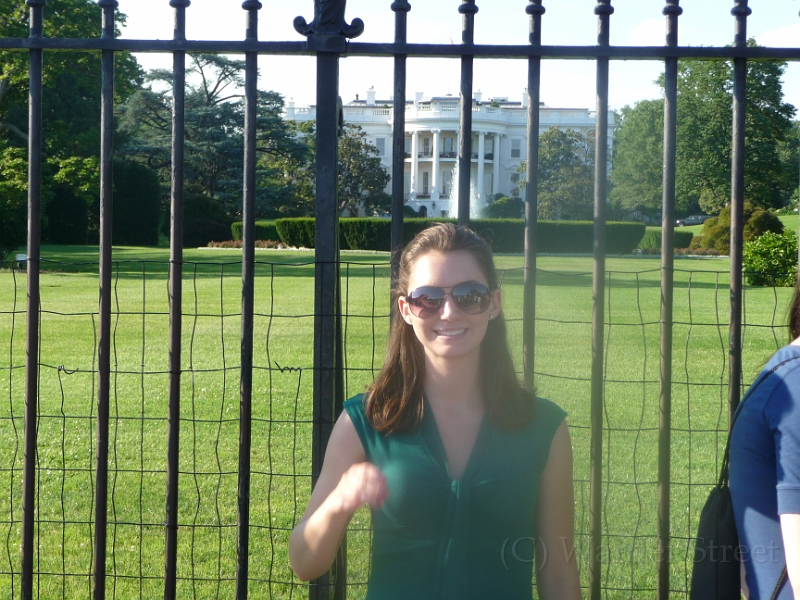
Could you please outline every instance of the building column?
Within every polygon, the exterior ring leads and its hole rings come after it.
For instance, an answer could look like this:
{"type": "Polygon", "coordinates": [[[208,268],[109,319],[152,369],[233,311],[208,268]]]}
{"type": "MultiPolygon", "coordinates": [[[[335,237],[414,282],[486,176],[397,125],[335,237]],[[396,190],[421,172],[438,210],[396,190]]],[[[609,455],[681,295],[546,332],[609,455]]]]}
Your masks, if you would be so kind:
{"type": "Polygon", "coordinates": [[[431,197],[433,201],[439,200],[440,170],[440,130],[433,130],[433,164],[431,197]]]}
{"type": "Polygon", "coordinates": [[[493,185],[492,193],[495,197],[500,191],[500,142],[501,134],[495,133],[494,137],[493,158],[493,185]]]}
{"type": "Polygon", "coordinates": [[[416,199],[417,192],[419,168],[418,136],[418,131],[412,132],[411,153],[412,162],[411,165],[411,189],[410,191],[411,199],[416,199]]]}
{"type": "Polygon", "coordinates": [[[478,201],[486,202],[484,187],[485,185],[485,175],[484,171],[485,167],[485,132],[479,132],[478,153],[478,158],[477,189],[476,197],[478,201]]]}

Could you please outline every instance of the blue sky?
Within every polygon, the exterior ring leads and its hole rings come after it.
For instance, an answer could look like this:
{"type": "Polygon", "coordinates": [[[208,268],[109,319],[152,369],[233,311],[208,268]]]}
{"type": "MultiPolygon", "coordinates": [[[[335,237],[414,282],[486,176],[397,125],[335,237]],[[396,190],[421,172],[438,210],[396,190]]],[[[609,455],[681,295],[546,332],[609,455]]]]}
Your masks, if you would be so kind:
{"type": "MultiPolygon", "coordinates": [[[[542,79],[542,100],[551,107],[595,108],[595,65],[587,61],[544,61],[542,79]]],[[[720,46],[733,42],[734,20],[730,13],[734,0],[681,0],[684,13],[680,20],[680,44],[720,46]]],[[[613,0],[616,11],[611,20],[611,43],[617,45],[659,45],[664,43],[663,0],[613,0]]],[[[587,45],[595,43],[597,22],[594,12],[595,0],[544,0],[543,43],[587,45]]],[[[748,35],[763,45],[789,47],[800,44],[800,0],[749,0],[754,14],[748,19],[748,35]]],[[[527,44],[528,20],[524,12],[528,0],[477,0],[476,43],[527,44]]],[[[187,36],[191,39],[243,39],[246,12],[241,9],[241,0],[193,0],[187,12],[187,36]]],[[[460,40],[459,0],[410,0],[409,42],[447,43],[460,40]]],[[[307,57],[260,57],[261,88],[275,90],[303,105],[314,102],[314,60],[307,57]]],[[[659,88],[652,83],[663,69],[658,62],[612,61],[610,103],[614,109],[659,95],[659,88]]],[[[345,58],[340,65],[340,93],[346,102],[374,86],[379,98],[388,98],[392,88],[392,63],[390,59],[345,58]]],[[[172,11],[167,0],[120,0],[120,10],[129,16],[123,37],[169,39],[172,35],[172,11]]],[[[506,96],[513,100],[521,98],[527,77],[525,61],[481,60],[475,65],[475,89],[483,91],[484,97],[506,96]]],[[[408,94],[458,94],[459,61],[451,59],[413,59],[409,61],[408,94]]],[[[293,17],[301,15],[310,21],[313,17],[313,0],[263,0],[260,15],[260,39],[288,41],[302,39],[292,28],[293,17]]],[[[347,19],[360,17],[367,27],[358,41],[385,42],[394,39],[394,15],[390,8],[392,0],[348,0],[347,19]]],[[[785,100],[800,108],[800,63],[790,64],[784,79],[785,100]]],[[[138,55],[144,68],[171,67],[171,58],[163,55],[138,55]]]]}

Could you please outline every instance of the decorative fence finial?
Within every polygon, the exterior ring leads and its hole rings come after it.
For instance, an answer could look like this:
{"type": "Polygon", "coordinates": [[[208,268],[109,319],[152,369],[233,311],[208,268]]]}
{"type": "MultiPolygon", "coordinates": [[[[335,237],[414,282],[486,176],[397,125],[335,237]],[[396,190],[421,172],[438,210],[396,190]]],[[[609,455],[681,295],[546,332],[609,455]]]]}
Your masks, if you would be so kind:
{"type": "Polygon", "coordinates": [[[364,32],[364,23],[360,18],[353,19],[352,24],[348,25],[345,21],[346,0],[315,0],[315,18],[310,24],[301,16],[296,17],[293,24],[297,32],[304,36],[321,35],[343,36],[347,38],[356,38],[364,32]]]}
{"type": "Polygon", "coordinates": [[[662,11],[663,16],[679,16],[683,14],[683,9],[679,5],[680,0],[666,0],[667,4],[662,11]]]}
{"type": "Polygon", "coordinates": [[[752,9],[748,5],[748,0],[734,0],[735,7],[731,9],[731,14],[736,17],[749,17],[752,13],[752,9]]]}
{"type": "Polygon", "coordinates": [[[544,6],[542,6],[542,0],[529,0],[529,4],[524,11],[530,16],[540,16],[545,14],[546,10],[544,6]]]}
{"type": "Polygon", "coordinates": [[[614,14],[615,10],[611,5],[611,0],[597,0],[597,5],[594,10],[595,14],[599,16],[604,15],[610,15],[614,14]]]}

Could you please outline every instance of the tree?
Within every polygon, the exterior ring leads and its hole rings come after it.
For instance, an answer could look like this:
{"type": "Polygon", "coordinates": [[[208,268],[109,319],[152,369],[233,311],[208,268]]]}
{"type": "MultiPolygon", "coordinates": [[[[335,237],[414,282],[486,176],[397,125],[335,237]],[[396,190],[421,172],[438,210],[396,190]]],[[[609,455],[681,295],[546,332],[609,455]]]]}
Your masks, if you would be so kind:
{"type": "Polygon", "coordinates": [[[345,124],[338,143],[338,197],[340,210],[346,210],[355,217],[361,208],[367,215],[376,215],[387,212],[391,207],[391,196],[384,191],[391,178],[387,171],[382,166],[378,149],[367,141],[366,135],[361,127],[357,125],[345,124]]]}
{"type": "MultiPolygon", "coordinates": [[[[676,182],[678,193],[697,198],[700,205],[706,212],[715,214],[730,201],[732,117],[732,68],[729,62],[715,62],[686,61],[681,63],[679,81],[678,122],[678,152],[680,168],[676,182]]],[[[748,65],[745,143],[745,198],[756,206],[767,207],[781,206],[789,195],[792,182],[787,181],[786,170],[780,159],[779,145],[787,140],[791,130],[791,119],[795,111],[792,106],[784,103],[780,79],[786,67],[786,63],[749,61],[748,65]]]]}
{"type": "MultiPolygon", "coordinates": [[[[100,57],[98,53],[74,52],[48,52],[43,65],[43,166],[42,221],[44,238],[85,242],[87,228],[97,230],[99,216],[90,209],[97,206],[97,172],[100,149],[100,120],[101,98],[100,57]]],[[[3,240],[25,240],[25,219],[9,218],[24,209],[27,184],[20,188],[17,173],[27,171],[26,147],[28,139],[28,56],[22,52],[0,51],[0,160],[5,167],[0,175],[3,240]],[[15,207],[22,189],[22,210],[15,207]]],[[[50,37],[97,37],[101,29],[102,11],[93,0],[57,0],[45,8],[45,34],[50,37]]],[[[0,37],[28,37],[29,11],[25,4],[16,0],[0,0],[0,37]]],[[[128,98],[140,83],[141,71],[135,58],[129,54],[117,54],[115,92],[118,102],[128,98]]],[[[120,13],[118,23],[124,23],[126,17],[120,13]]]]}
{"type": "MultiPolygon", "coordinates": [[[[550,127],[539,139],[538,218],[545,219],[576,220],[591,219],[593,211],[594,185],[594,134],[591,130],[585,133],[569,130],[563,131],[555,127],[550,127]]],[[[517,169],[523,174],[528,168],[524,160],[517,169]]]]}
{"type": "MultiPolygon", "coordinates": [[[[360,210],[371,217],[391,210],[391,196],[384,191],[391,178],[381,163],[378,149],[368,141],[362,127],[345,123],[338,141],[338,193],[339,209],[353,215],[358,214],[360,210]]],[[[291,157],[265,161],[265,170],[273,179],[274,188],[281,191],[274,199],[272,208],[280,214],[313,214],[315,203],[315,184],[316,146],[315,123],[310,121],[297,124],[297,135],[307,143],[308,158],[299,160],[291,157]]]]}
{"type": "MultiPolygon", "coordinates": [[[[99,155],[100,123],[100,57],[98,53],[76,52],[49,52],[43,64],[43,119],[45,152],[49,155],[85,157],[99,155]]],[[[0,50],[0,132],[11,145],[24,147],[27,143],[28,90],[29,78],[27,53],[0,50]]],[[[45,36],[70,38],[97,37],[101,30],[102,11],[93,0],[58,0],[45,8],[45,36]]],[[[17,0],[0,0],[0,37],[28,37],[29,10],[25,3],[17,0]]],[[[115,93],[117,101],[126,100],[141,83],[141,71],[135,58],[131,54],[121,53],[116,56],[115,93]]],[[[118,13],[117,23],[125,24],[125,14],[118,13]]]]}
{"type": "MultiPolygon", "coordinates": [[[[716,214],[730,201],[733,73],[730,62],[686,60],[680,63],[678,81],[676,195],[679,210],[688,211],[698,206],[710,214],[716,214]]],[[[779,207],[787,203],[795,186],[797,145],[790,121],[796,110],[784,102],[780,78],[787,65],[782,62],[748,61],[745,144],[745,199],[758,207],[779,207]]],[[[632,108],[623,109],[623,121],[616,134],[616,149],[612,178],[613,183],[612,198],[629,208],[636,208],[640,198],[644,207],[660,206],[663,146],[663,100],[641,102],[632,108]]]]}
{"type": "Polygon", "coordinates": [[[664,100],[646,100],[636,103],[633,107],[625,106],[620,112],[620,123],[614,135],[615,144],[613,166],[611,174],[612,186],[610,196],[612,204],[628,210],[646,211],[660,214],[662,202],[663,123],[664,107],[664,100]]]}
{"type": "MultiPolygon", "coordinates": [[[[244,105],[242,70],[245,62],[211,54],[192,55],[193,64],[187,71],[190,80],[199,82],[187,86],[185,106],[185,185],[187,192],[205,195],[220,203],[230,217],[240,218],[242,196],[244,105]]],[[[126,135],[122,148],[123,154],[159,171],[165,187],[170,180],[171,150],[172,72],[156,69],[145,76],[150,85],[134,94],[118,111],[121,131],[126,135]]],[[[292,130],[282,118],[283,99],[277,92],[259,91],[257,98],[257,149],[259,153],[277,156],[300,157],[305,156],[305,145],[293,135],[292,130]]],[[[260,185],[257,191],[257,205],[261,206],[275,191],[260,185]]]]}
{"type": "Polygon", "coordinates": [[[16,148],[5,148],[0,154],[0,262],[26,242],[27,167],[27,163],[23,150],[16,148]]]}

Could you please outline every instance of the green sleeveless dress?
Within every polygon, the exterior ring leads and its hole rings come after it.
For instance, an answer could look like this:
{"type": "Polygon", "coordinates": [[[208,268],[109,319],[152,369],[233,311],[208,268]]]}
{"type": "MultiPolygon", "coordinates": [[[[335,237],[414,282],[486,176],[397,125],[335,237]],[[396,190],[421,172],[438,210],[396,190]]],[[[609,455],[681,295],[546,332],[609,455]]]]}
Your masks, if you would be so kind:
{"type": "Polygon", "coordinates": [[[389,496],[381,509],[372,511],[373,533],[371,569],[367,600],[532,599],[533,560],[543,560],[547,557],[535,541],[535,509],[540,475],[546,463],[554,433],[567,415],[561,408],[545,399],[537,398],[535,414],[527,428],[510,433],[496,430],[485,417],[461,480],[450,478],[445,453],[432,412],[427,406],[420,426],[412,433],[386,435],[375,431],[364,416],[363,395],[347,400],[344,406],[360,437],[367,459],[381,469],[388,481],[389,496]]]}

